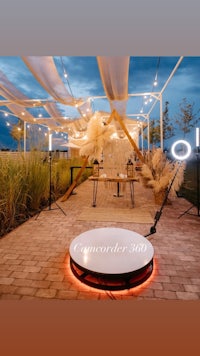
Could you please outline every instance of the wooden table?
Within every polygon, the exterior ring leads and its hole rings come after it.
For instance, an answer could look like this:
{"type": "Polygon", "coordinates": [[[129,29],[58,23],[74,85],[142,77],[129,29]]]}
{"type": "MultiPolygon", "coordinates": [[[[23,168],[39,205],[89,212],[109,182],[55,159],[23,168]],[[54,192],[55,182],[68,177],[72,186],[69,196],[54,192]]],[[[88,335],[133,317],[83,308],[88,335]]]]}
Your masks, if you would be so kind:
{"type": "Polygon", "coordinates": [[[98,177],[90,176],[88,179],[94,182],[93,189],[93,201],[92,206],[95,207],[96,207],[97,192],[99,182],[113,182],[117,183],[117,193],[113,196],[117,197],[121,197],[123,195],[120,195],[120,183],[130,183],[130,192],[132,207],[134,207],[134,182],[138,182],[139,181],[138,178],[122,178],[118,176],[116,177],[98,177]]]}

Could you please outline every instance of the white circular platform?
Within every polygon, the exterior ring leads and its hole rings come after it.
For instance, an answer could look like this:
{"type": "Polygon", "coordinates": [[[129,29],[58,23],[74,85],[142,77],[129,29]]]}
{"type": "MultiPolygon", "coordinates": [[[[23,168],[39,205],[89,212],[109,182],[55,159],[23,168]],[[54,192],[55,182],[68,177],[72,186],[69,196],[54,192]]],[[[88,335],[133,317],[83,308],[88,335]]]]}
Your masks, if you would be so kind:
{"type": "MultiPolygon", "coordinates": [[[[75,238],[72,242],[69,249],[72,270],[79,279],[88,284],[98,287],[98,281],[95,283],[86,281],[84,276],[92,275],[92,277],[99,276],[104,278],[120,278],[137,276],[137,280],[147,279],[146,274],[150,275],[152,271],[154,250],[152,244],[143,236],[135,232],[129,230],[118,228],[99,228],[84,232],[75,238]],[[145,274],[145,269],[149,268],[150,265],[152,270],[145,274]],[[141,272],[141,278],[138,277],[141,272]]],[[[102,288],[102,283],[99,284],[102,288]]]]}

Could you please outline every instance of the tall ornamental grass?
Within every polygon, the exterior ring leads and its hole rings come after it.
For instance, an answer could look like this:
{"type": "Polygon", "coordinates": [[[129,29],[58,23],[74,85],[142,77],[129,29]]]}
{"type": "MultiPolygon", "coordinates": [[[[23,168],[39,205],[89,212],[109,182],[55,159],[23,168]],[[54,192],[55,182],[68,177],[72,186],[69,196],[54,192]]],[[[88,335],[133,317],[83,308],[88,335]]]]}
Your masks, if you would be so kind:
{"type": "Polygon", "coordinates": [[[39,209],[41,204],[45,204],[46,200],[48,199],[49,187],[49,174],[48,165],[44,161],[40,153],[36,152],[32,152],[29,158],[23,162],[25,169],[25,179],[28,193],[27,202],[27,207],[29,211],[34,211],[39,209]]]}
{"type": "Polygon", "coordinates": [[[1,235],[9,230],[17,224],[17,221],[25,219],[27,213],[27,209],[26,205],[28,196],[28,191],[26,182],[25,169],[23,162],[16,161],[11,159],[5,159],[7,160],[0,159],[0,222],[0,233],[1,235]]]}
{"type": "MultiPolygon", "coordinates": [[[[22,156],[17,159],[13,159],[12,157],[0,158],[0,236],[2,236],[36,213],[42,208],[48,205],[49,197],[50,177],[49,162],[48,157],[44,160],[43,155],[39,152],[32,152],[25,158],[22,156]]],[[[83,162],[81,158],[75,158],[70,160],[62,159],[55,160],[52,157],[52,173],[51,177],[52,189],[52,202],[64,194],[70,185],[70,166],[81,166],[83,162]]],[[[80,183],[87,178],[89,174],[91,174],[90,170],[86,170],[79,182],[80,183]]]]}

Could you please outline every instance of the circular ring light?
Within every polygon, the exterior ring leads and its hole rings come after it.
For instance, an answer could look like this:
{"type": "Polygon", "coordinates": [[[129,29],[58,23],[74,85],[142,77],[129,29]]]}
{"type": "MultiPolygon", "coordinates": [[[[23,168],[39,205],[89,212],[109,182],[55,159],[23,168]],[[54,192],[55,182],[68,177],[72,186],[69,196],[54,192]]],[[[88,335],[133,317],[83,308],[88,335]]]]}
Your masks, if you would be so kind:
{"type": "Polygon", "coordinates": [[[179,140],[175,142],[174,142],[171,148],[172,155],[173,155],[175,159],[180,160],[181,160],[181,161],[186,159],[190,156],[191,152],[191,146],[187,141],[183,140],[179,140]],[[177,145],[178,145],[181,144],[185,145],[187,149],[185,154],[184,155],[180,155],[175,152],[175,149],[177,145]]]}

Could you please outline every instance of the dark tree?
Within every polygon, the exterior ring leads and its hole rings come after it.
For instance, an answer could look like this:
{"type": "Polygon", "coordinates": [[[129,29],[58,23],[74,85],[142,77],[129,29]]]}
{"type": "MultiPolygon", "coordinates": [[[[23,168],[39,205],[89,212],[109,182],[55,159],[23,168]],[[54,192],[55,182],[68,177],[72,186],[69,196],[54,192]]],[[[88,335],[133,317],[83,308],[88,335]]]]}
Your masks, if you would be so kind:
{"type": "Polygon", "coordinates": [[[178,114],[177,115],[176,121],[175,121],[178,126],[179,130],[183,132],[183,138],[185,138],[186,134],[188,134],[195,125],[199,122],[199,118],[197,118],[197,115],[199,111],[195,113],[194,112],[194,103],[189,103],[186,98],[183,98],[181,103],[179,105],[180,109],[180,113],[178,114]]]}
{"type": "Polygon", "coordinates": [[[169,109],[168,107],[169,103],[167,100],[165,103],[165,108],[163,112],[163,139],[166,140],[174,136],[175,135],[174,130],[174,126],[173,126],[169,117],[169,109]]]}
{"type": "MultiPolygon", "coordinates": [[[[160,128],[159,121],[154,119],[152,119],[151,121],[150,119],[149,126],[149,132],[150,140],[150,144],[155,145],[160,142],[160,128]]],[[[144,134],[144,138],[147,139],[148,139],[147,133],[145,136],[144,134]]]]}

